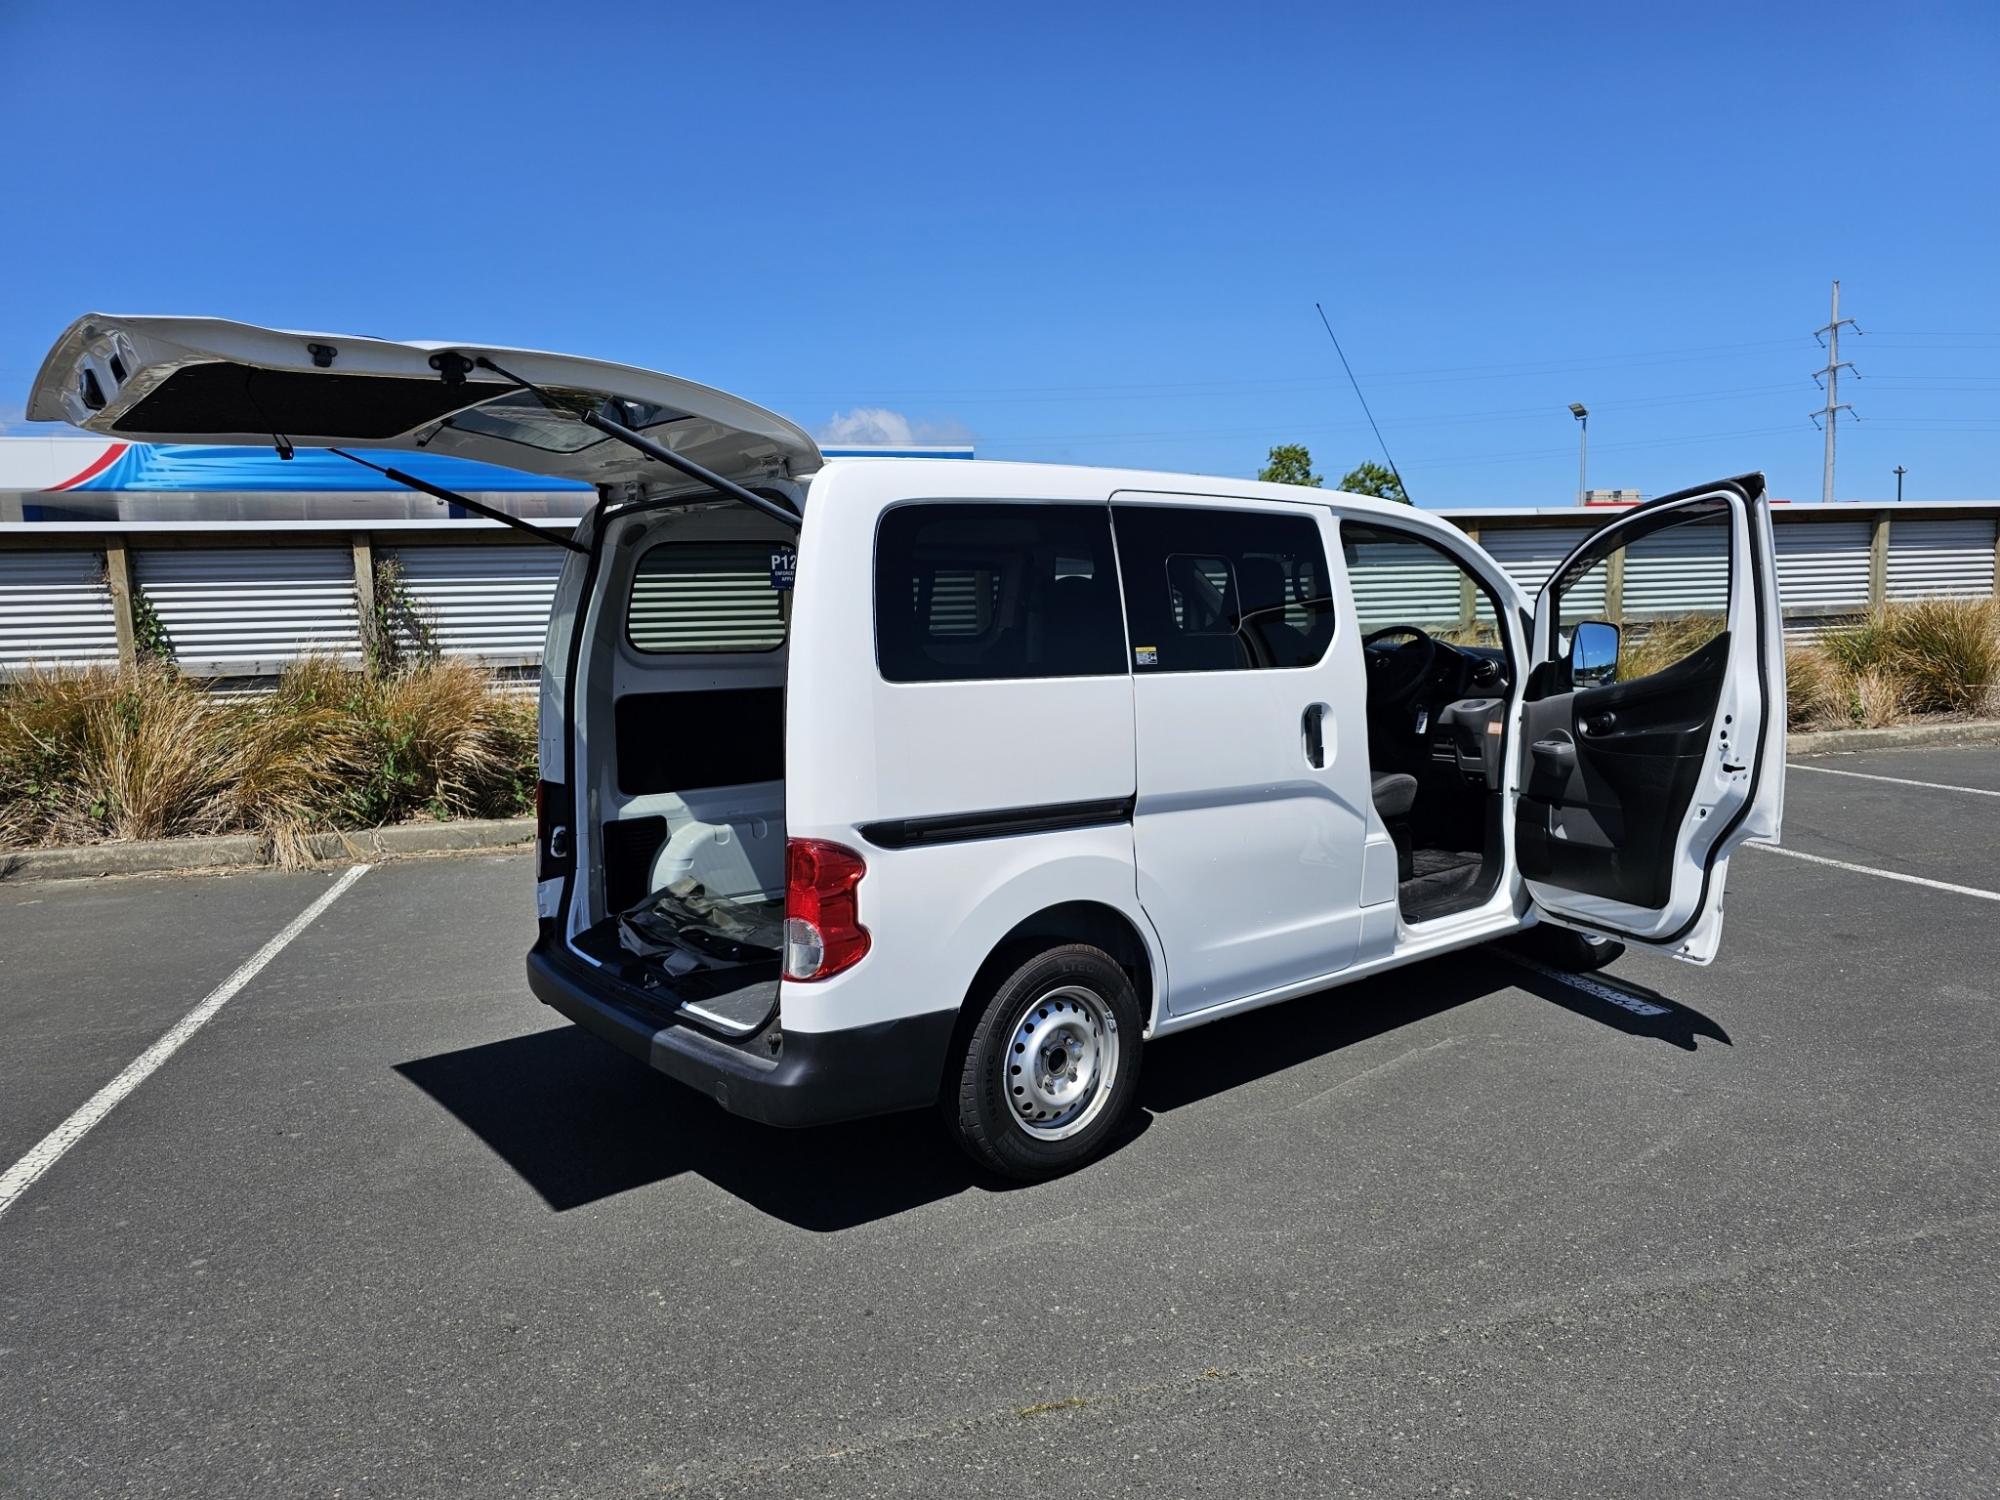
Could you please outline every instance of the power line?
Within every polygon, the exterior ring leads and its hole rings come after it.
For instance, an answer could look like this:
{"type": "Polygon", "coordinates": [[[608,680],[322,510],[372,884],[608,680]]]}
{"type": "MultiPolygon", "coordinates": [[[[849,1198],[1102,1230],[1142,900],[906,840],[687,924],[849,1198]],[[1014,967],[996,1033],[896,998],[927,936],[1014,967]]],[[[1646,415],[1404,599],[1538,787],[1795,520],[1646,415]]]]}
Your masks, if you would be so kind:
{"type": "MultiPolygon", "coordinates": [[[[1016,443],[1099,441],[1138,441],[1156,439],[1256,437],[1271,432],[1271,421],[1265,418],[1256,425],[1197,427],[1182,425],[1167,429],[1135,430],[1131,429],[1051,433],[982,429],[982,441],[1016,443]]],[[[1796,391],[1796,380],[1773,384],[1689,393],[1640,400],[1607,402],[1594,410],[1622,412],[1730,401],[1745,395],[1796,391]]],[[[1533,406],[1460,412],[1401,413],[1392,418],[1407,428],[1435,429],[1506,422],[1514,418],[1546,415],[1546,402],[1533,406]]],[[[1287,429],[1305,435],[1340,433],[1366,428],[1366,422],[1324,423],[1289,424],[1287,429]]]]}
{"type": "MultiPolygon", "coordinates": [[[[1329,377],[1214,379],[1193,382],[1101,383],[1061,386],[890,388],[847,388],[842,390],[764,389],[763,398],[797,400],[829,399],[845,402],[951,399],[1064,399],[1093,394],[1222,393],[1237,390],[1325,387],[1339,382],[1329,377]]],[[[1520,361],[1481,365],[1370,370],[1370,380],[1380,383],[1459,383],[1498,375],[1530,378],[1625,366],[1642,367],[1654,364],[1690,362],[1731,351],[1799,346],[1799,338],[1789,338],[1583,356],[1563,360],[1520,361]]]]}
{"type": "MultiPolygon", "coordinates": [[[[1626,452],[1695,446],[1752,437],[1770,436],[1796,429],[1779,426],[1703,434],[1694,434],[1665,439],[1632,441],[1603,445],[1603,451],[1626,452]]],[[[1498,463],[1540,461],[1566,455],[1573,450],[1565,448],[1548,448],[1476,455],[1455,455],[1448,459],[1420,460],[1417,467],[1435,470],[1498,463]]]]}

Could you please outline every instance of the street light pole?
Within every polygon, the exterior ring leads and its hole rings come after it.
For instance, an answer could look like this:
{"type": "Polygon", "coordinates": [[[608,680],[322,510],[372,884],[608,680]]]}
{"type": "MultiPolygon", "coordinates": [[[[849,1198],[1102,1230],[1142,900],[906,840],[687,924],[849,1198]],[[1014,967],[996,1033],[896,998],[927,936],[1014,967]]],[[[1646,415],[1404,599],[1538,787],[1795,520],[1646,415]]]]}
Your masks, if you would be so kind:
{"type": "Polygon", "coordinates": [[[1893,471],[1896,477],[1896,500],[1899,504],[1903,498],[1903,479],[1907,469],[1899,464],[1893,471]]]}
{"type": "Polygon", "coordinates": [[[1581,507],[1586,503],[1587,489],[1587,427],[1588,411],[1581,403],[1571,403],[1568,408],[1579,424],[1579,474],[1577,502],[1581,507]]]}

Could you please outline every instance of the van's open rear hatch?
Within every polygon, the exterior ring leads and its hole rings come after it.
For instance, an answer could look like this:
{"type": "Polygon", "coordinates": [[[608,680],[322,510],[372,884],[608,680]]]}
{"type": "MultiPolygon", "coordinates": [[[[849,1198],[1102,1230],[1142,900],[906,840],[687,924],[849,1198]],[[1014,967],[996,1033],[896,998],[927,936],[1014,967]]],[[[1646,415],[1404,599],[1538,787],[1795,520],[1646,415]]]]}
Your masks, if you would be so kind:
{"type": "Polygon", "coordinates": [[[820,468],[820,453],[809,435],[786,419],[732,395],[676,377],[600,360],[501,347],[281,331],[220,319],[89,314],[73,323],[52,346],[30,392],[27,415],[129,440],[238,445],[424,449],[598,485],[660,485],[661,462],[587,422],[590,415],[615,424],[734,483],[805,476],[820,468]]]}

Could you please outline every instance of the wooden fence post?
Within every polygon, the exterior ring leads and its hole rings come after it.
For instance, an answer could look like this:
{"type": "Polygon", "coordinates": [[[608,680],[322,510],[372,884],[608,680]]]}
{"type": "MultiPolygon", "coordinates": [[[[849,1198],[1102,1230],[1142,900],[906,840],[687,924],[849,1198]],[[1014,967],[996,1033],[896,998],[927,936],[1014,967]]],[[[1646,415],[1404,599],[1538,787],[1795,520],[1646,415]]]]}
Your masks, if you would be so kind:
{"type": "MultiPolygon", "coordinates": [[[[1477,603],[1477,594],[1473,575],[1461,569],[1459,584],[1459,626],[1467,640],[1471,640],[1477,623],[1476,609],[1477,603]]],[[[1478,526],[1467,526],[1463,528],[1466,538],[1477,545],[1481,536],[1478,526]]]]}
{"type": "Polygon", "coordinates": [[[372,546],[372,537],[367,533],[356,533],[351,537],[358,633],[364,665],[368,663],[378,637],[379,625],[372,546]]]}
{"type": "Polygon", "coordinates": [[[1868,606],[1871,613],[1881,610],[1887,601],[1887,577],[1891,523],[1890,512],[1884,511],[1877,513],[1873,521],[1869,565],[1868,606]]]}
{"type": "Polygon", "coordinates": [[[1605,618],[1612,623],[1623,623],[1623,605],[1622,601],[1626,553],[1626,547],[1620,546],[1612,551],[1605,560],[1604,601],[1605,618]]]}
{"type": "Polygon", "coordinates": [[[105,555],[106,574],[112,603],[118,658],[121,668],[135,667],[137,660],[137,644],[129,552],[124,537],[114,536],[107,540],[105,555]]]}

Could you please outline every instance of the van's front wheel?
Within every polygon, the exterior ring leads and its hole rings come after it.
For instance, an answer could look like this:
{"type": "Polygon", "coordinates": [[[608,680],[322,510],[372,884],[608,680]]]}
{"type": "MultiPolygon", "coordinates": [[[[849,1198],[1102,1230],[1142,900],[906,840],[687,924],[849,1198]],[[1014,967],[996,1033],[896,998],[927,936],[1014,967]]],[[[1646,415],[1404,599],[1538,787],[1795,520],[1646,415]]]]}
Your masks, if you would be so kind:
{"type": "Polygon", "coordinates": [[[955,1089],[947,1094],[955,1135],[974,1160],[1018,1180],[1041,1180],[1072,1170],[1096,1156],[1124,1120],[1137,1093],[1143,1020],[1129,977],[1106,953],[1088,945],[1070,944],[1035,953],[991,989],[964,1047],[955,1089]]]}
{"type": "Polygon", "coordinates": [[[1581,974],[1602,969],[1625,953],[1625,945],[1620,942],[1543,922],[1517,935],[1513,940],[1517,950],[1566,972],[1581,974]]]}

